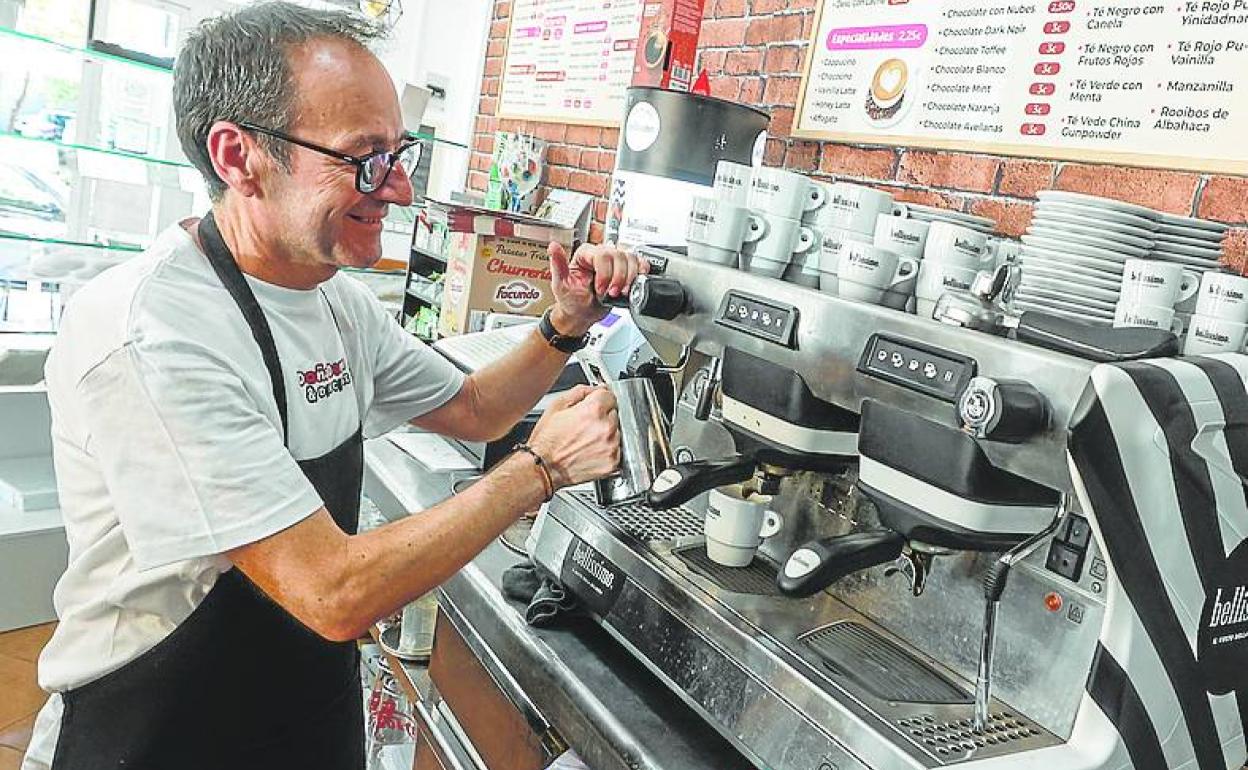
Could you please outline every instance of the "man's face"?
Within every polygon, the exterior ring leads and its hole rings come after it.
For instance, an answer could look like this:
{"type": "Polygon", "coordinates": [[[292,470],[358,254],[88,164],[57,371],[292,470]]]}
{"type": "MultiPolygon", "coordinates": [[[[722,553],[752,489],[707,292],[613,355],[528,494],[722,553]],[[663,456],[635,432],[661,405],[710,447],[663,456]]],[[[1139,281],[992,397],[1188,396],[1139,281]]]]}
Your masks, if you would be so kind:
{"type": "MultiPolygon", "coordinates": [[[[407,170],[397,164],[384,185],[366,196],[355,188],[357,166],[287,142],[291,172],[276,167],[264,187],[265,220],[275,223],[291,256],[300,262],[353,267],[371,267],[381,257],[381,221],[391,204],[410,206],[413,194],[407,170]]],[[[405,132],[393,81],[379,61],[362,47],[348,42],[327,39],[308,42],[290,53],[296,99],[295,119],[285,130],[290,135],[358,158],[376,151],[392,152],[398,148],[405,132]]]]}

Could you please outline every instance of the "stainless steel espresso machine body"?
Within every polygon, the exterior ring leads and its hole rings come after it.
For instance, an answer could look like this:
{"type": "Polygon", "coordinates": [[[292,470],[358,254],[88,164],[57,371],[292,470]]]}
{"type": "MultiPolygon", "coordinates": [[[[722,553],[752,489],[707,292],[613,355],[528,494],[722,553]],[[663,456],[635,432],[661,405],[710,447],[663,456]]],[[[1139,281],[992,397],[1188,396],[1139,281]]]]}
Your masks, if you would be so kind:
{"type": "MultiPolygon", "coordinates": [[[[1159,764],[1143,765],[1135,726],[1124,727],[1137,703],[1125,695],[1115,710],[1091,683],[1109,680],[1109,637],[1132,634],[1137,614],[1122,592],[1083,481],[1068,455],[1069,425],[1080,419],[1096,363],[1059,352],[835,297],[790,284],[655,251],[651,278],[631,296],[634,318],[656,351],[681,367],[671,444],[677,464],[743,456],[785,523],[747,568],[724,568],[706,558],[699,487],[675,500],[661,493],[646,503],[600,508],[589,491],[564,490],[538,519],[528,546],[537,565],[563,582],[606,629],[760,768],[840,770],[943,767],[1100,769],[1135,766],[1177,767],[1201,752],[1165,716],[1143,695],[1165,755],[1159,764]],[[848,425],[858,432],[856,448],[844,445],[848,425]]],[[[1243,758],[1243,734],[1214,703],[1227,768],[1243,758]]],[[[1112,662],[1125,669],[1130,692],[1132,666],[1155,667],[1146,644],[1129,644],[1112,662]]]]}

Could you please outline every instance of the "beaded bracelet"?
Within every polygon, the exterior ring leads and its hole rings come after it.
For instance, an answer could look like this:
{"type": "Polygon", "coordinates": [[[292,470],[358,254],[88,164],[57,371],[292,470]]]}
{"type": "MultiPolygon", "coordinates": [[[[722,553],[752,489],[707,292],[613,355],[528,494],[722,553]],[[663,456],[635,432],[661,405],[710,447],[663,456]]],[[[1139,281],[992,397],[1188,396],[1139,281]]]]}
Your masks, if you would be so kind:
{"type": "Polygon", "coordinates": [[[553,497],[555,490],[554,480],[551,472],[546,462],[532,447],[525,443],[516,443],[511,450],[514,452],[525,452],[533,457],[535,466],[540,470],[543,481],[544,489],[544,497],[543,502],[549,502],[553,497]]]}

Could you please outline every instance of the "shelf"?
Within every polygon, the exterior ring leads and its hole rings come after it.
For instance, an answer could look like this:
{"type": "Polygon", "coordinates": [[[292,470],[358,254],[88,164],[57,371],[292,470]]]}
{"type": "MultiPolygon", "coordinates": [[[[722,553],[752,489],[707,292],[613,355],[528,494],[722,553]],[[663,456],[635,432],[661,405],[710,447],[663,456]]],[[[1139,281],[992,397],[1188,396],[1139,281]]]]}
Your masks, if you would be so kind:
{"type": "Polygon", "coordinates": [[[27,243],[57,245],[88,248],[122,252],[137,253],[143,251],[145,247],[125,245],[113,245],[53,238],[41,238],[19,234],[0,232],[0,241],[18,241],[27,243]]]}
{"type": "Polygon", "coordinates": [[[441,299],[435,299],[428,295],[415,289],[414,287],[408,287],[407,292],[408,296],[418,300],[433,308],[440,308],[441,304],[441,299]]]}
{"type": "Polygon", "coordinates": [[[50,145],[60,148],[78,151],[85,151],[144,162],[165,165],[180,168],[194,169],[192,165],[188,163],[163,159],[137,153],[98,146],[66,142],[55,139],[24,136],[18,133],[9,131],[0,131],[0,138],[50,145]]]}
{"type": "Polygon", "coordinates": [[[166,74],[172,74],[172,69],[97,50],[71,45],[40,36],[24,32],[7,27],[0,26],[0,36],[5,36],[46,45],[62,51],[95,60],[116,62],[155,72],[166,74]]]}
{"type": "Polygon", "coordinates": [[[411,248],[412,253],[429,260],[439,262],[445,264],[447,260],[446,256],[425,249],[414,245],[411,248]]]}

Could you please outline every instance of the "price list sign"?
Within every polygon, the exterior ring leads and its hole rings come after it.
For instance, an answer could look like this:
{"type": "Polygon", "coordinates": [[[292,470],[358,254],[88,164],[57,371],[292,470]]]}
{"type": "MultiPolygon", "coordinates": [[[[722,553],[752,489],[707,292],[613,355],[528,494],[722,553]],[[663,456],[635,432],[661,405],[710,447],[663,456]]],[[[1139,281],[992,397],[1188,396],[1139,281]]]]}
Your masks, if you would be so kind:
{"type": "Polygon", "coordinates": [[[635,53],[641,25],[642,0],[514,0],[500,90],[499,117],[600,126],[618,126],[625,106],[626,90],[631,81],[635,53]]]}
{"type": "Polygon", "coordinates": [[[1248,0],[822,0],[795,116],[794,136],[824,140],[924,147],[1248,175],[1248,0]]]}

